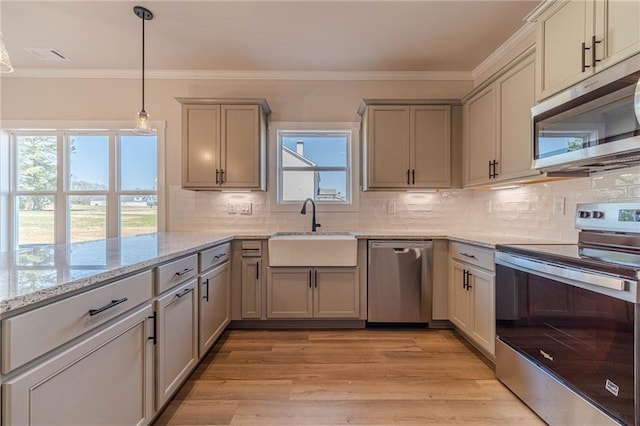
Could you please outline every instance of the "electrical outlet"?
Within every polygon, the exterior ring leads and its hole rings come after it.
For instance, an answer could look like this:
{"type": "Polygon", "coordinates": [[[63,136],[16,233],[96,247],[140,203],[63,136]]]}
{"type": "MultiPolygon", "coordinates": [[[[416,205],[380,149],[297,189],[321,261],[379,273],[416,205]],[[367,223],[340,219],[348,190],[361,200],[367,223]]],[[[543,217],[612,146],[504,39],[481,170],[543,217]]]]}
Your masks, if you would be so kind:
{"type": "Polygon", "coordinates": [[[252,203],[243,203],[241,204],[240,205],[240,214],[245,215],[251,215],[252,213],[252,203]]]}
{"type": "Polygon", "coordinates": [[[238,205],[234,203],[229,202],[228,205],[228,214],[236,214],[238,211],[238,205]]]}
{"type": "Polygon", "coordinates": [[[562,197],[557,197],[559,198],[554,198],[554,214],[562,216],[565,215],[565,210],[566,198],[562,197]]]}
{"type": "Polygon", "coordinates": [[[387,213],[390,215],[392,215],[396,213],[396,206],[395,202],[388,202],[387,207],[387,213]]]}

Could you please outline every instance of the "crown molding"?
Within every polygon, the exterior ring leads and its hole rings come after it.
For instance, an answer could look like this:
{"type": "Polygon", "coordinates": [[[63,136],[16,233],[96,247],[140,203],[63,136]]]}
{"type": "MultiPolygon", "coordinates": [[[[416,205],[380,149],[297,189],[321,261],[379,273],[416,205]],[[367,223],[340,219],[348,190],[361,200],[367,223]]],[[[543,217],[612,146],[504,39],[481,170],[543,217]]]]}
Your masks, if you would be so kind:
{"type": "MultiPolygon", "coordinates": [[[[148,79],[210,80],[334,80],[361,81],[365,80],[380,81],[388,80],[393,81],[468,81],[473,79],[472,73],[467,71],[244,71],[232,70],[228,71],[204,70],[147,70],[144,75],[148,79]]],[[[12,74],[3,74],[2,78],[73,78],[102,79],[140,79],[140,70],[112,69],[31,69],[16,69],[12,74]]]]}
{"type": "Polygon", "coordinates": [[[550,8],[556,4],[561,2],[557,0],[544,0],[533,9],[524,19],[527,22],[533,23],[537,21],[538,18],[550,8]]]}
{"type": "Polygon", "coordinates": [[[506,41],[500,46],[490,55],[471,72],[473,80],[475,80],[494,65],[499,62],[500,59],[521,42],[533,33],[535,32],[535,23],[527,22],[506,41]]]}

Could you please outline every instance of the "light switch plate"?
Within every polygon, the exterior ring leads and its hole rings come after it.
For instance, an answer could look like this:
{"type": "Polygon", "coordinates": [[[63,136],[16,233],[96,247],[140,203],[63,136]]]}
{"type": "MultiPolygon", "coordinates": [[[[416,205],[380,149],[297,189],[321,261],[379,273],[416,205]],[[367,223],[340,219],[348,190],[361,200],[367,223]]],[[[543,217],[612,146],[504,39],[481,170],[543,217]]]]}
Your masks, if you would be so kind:
{"type": "Polygon", "coordinates": [[[555,198],[554,199],[554,214],[557,215],[561,216],[565,215],[565,212],[566,198],[562,197],[557,197],[555,198]]]}
{"type": "Polygon", "coordinates": [[[390,215],[392,215],[396,213],[396,206],[395,202],[388,202],[387,207],[387,213],[390,215]]]}
{"type": "Polygon", "coordinates": [[[243,215],[251,215],[252,213],[252,203],[241,203],[240,206],[240,213],[243,215]]]}

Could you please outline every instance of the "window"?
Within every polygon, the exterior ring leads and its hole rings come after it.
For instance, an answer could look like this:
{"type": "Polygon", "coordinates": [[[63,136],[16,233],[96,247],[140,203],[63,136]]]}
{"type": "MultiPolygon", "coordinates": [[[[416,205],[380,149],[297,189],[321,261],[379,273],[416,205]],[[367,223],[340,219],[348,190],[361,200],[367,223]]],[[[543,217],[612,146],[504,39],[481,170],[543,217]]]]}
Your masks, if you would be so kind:
{"type": "Polygon", "coordinates": [[[277,131],[278,169],[278,204],[293,203],[298,203],[310,198],[319,203],[334,204],[351,204],[352,199],[351,176],[351,131],[338,130],[316,131],[288,130],[277,131]]]}
{"type": "Polygon", "coordinates": [[[118,236],[157,232],[158,228],[158,136],[140,136],[124,131],[84,131],[20,131],[11,133],[11,144],[14,164],[12,196],[13,206],[10,218],[13,225],[13,247],[21,247],[52,243],[71,243],[95,240],[118,236]]]}

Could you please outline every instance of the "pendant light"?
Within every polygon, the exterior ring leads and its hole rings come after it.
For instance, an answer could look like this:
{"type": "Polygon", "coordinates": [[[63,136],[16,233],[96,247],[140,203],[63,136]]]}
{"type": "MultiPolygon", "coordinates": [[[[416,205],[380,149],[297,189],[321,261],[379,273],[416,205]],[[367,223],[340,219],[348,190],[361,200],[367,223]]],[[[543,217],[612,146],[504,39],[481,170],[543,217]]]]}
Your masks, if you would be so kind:
{"type": "Polygon", "coordinates": [[[141,6],[134,6],[134,14],[141,19],[142,23],[142,108],[140,112],[137,113],[136,126],[133,132],[140,135],[148,135],[153,134],[149,115],[145,110],[145,21],[153,19],[153,15],[151,11],[141,6]]]}
{"type": "Polygon", "coordinates": [[[8,52],[2,39],[2,35],[0,32],[0,73],[10,73],[14,70],[11,63],[8,52]]]}

